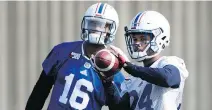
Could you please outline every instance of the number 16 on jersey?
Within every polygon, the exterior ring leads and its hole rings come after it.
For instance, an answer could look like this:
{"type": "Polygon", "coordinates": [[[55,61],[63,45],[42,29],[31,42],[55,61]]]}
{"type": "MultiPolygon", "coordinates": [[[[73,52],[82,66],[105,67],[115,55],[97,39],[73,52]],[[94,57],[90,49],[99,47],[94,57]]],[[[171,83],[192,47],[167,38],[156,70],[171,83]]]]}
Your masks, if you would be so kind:
{"type": "MultiPolygon", "coordinates": [[[[84,79],[80,79],[76,81],[76,85],[75,85],[72,93],[69,99],[69,102],[70,106],[76,109],[84,109],[86,108],[88,104],[90,99],[87,93],[79,89],[83,86],[85,86],[87,89],[87,91],[92,92],[94,89],[92,83],[89,81],[84,79]],[[79,102],[77,102],[77,98],[81,98],[82,99],[81,103],[79,102]]],[[[60,96],[59,101],[60,102],[64,104],[66,104],[68,100],[67,96],[69,92],[71,86],[74,78],[74,74],[70,74],[70,75],[65,77],[66,82],[65,85],[62,95],[60,96]]]]}

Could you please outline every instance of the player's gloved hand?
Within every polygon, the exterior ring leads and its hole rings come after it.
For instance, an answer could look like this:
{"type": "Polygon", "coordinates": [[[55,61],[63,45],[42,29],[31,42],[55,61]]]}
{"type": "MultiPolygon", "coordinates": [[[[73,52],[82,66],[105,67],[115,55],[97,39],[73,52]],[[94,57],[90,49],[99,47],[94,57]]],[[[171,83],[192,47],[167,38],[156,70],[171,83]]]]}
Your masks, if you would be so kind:
{"type": "Polygon", "coordinates": [[[94,63],[94,55],[92,54],[90,59],[92,64],[93,69],[97,72],[101,80],[105,83],[112,82],[112,81],[114,77],[114,75],[110,75],[108,73],[104,73],[100,71],[97,69],[95,64],[94,63]],[[104,74],[108,74],[107,76],[104,74]]]}
{"type": "Polygon", "coordinates": [[[120,68],[122,68],[126,62],[131,62],[129,60],[122,50],[114,46],[110,46],[109,48],[111,51],[111,53],[115,55],[118,59],[120,64],[120,68]]]}

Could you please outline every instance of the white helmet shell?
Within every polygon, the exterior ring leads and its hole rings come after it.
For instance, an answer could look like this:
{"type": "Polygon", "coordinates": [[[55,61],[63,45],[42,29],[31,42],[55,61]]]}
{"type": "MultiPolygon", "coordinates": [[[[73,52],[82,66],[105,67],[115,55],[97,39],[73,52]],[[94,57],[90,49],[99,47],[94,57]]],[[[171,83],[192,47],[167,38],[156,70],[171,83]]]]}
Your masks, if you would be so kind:
{"type": "Polygon", "coordinates": [[[88,8],[84,15],[81,26],[82,32],[82,39],[91,43],[98,44],[106,44],[110,43],[115,39],[115,35],[118,27],[119,25],[119,20],[118,15],[115,9],[111,6],[106,3],[96,3],[88,8]],[[93,21],[93,24],[95,21],[95,25],[104,28],[106,24],[107,26],[109,23],[109,32],[107,32],[103,29],[95,29],[94,30],[95,26],[91,27],[88,26],[92,26],[88,23],[91,21],[93,21]],[[95,33],[92,33],[93,32],[95,33]]]}
{"type": "Polygon", "coordinates": [[[132,19],[129,30],[126,26],[125,31],[125,38],[127,46],[128,52],[132,59],[134,59],[139,62],[145,60],[143,59],[148,59],[153,57],[159,54],[163,49],[169,45],[170,39],[170,26],[168,20],[161,14],[155,11],[145,11],[137,14],[137,15],[132,19]],[[144,51],[140,52],[135,52],[132,48],[132,38],[128,35],[134,33],[148,33],[153,34],[153,38],[147,46],[144,51]]]}

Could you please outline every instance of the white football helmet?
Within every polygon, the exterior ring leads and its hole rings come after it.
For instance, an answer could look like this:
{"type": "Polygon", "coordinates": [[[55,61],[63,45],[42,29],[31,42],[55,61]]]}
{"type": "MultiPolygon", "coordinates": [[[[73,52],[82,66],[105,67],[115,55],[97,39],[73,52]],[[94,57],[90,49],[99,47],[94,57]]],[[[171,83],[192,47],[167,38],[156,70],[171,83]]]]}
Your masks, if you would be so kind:
{"type": "Polygon", "coordinates": [[[96,44],[100,44],[102,45],[111,43],[115,38],[115,36],[117,29],[119,25],[119,20],[118,15],[115,9],[111,6],[106,3],[96,3],[88,8],[83,18],[81,25],[82,34],[81,35],[82,40],[87,41],[90,43],[96,44]]]}
{"type": "Polygon", "coordinates": [[[134,59],[139,62],[145,60],[143,59],[148,59],[153,57],[159,54],[163,49],[169,45],[170,39],[170,26],[168,20],[161,14],[155,11],[145,11],[137,14],[132,20],[130,26],[130,28],[125,27],[125,38],[128,51],[128,52],[132,59],[134,59]],[[143,51],[136,51],[133,46],[137,45],[133,43],[132,35],[134,34],[138,34],[140,33],[145,33],[153,35],[151,40],[143,51]]]}

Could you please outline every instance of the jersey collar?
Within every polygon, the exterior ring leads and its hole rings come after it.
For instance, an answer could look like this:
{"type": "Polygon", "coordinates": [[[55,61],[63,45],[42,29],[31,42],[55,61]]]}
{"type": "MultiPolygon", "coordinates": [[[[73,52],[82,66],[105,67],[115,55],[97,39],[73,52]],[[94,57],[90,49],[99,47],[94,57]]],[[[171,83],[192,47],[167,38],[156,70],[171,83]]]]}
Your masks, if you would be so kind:
{"type": "Polygon", "coordinates": [[[165,56],[161,56],[158,60],[153,63],[150,67],[154,68],[155,67],[158,65],[158,62],[159,64],[161,60],[164,59],[165,56]]]}
{"type": "Polygon", "coordinates": [[[84,41],[81,46],[82,56],[88,60],[90,60],[90,58],[89,58],[85,55],[84,48],[84,41]]]}

